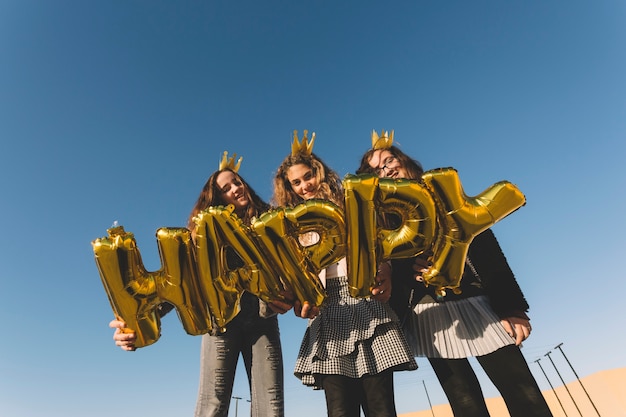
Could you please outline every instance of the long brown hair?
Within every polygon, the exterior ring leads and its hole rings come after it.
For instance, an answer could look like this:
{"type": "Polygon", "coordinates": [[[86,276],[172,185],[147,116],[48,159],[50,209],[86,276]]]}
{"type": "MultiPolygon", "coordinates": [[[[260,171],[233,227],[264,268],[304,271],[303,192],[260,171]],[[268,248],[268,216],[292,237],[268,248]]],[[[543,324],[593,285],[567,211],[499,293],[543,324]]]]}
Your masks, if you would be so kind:
{"type": "MultiPolygon", "coordinates": [[[[406,170],[409,176],[409,179],[420,180],[424,171],[421,164],[416,160],[410,157],[394,145],[386,149],[397,159],[399,164],[406,170]]],[[[363,156],[359,167],[356,172],[358,174],[370,173],[375,175],[375,169],[370,166],[369,162],[374,152],[379,149],[369,149],[363,156]]]]}
{"type": "Polygon", "coordinates": [[[230,171],[238,178],[245,187],[245,191],[249,196],[250,202],[241,218],[245,224],[250,224],[253,218],[268,210],[271,206],[260,198],[257,194],[241,176],[236,172],[228,168],[216,171],[207,180],[189,216],[187,229],[195,230],[195,225],[194,218],[197,214],[211,206],[226,205],[226,203],[223,199],[221,190],[217,184],[217,178],[219,174],[225,171],[230,171]]]}
{"type": "Polygon", "coordinates": [[[294,192],[287,176],[287,171],[294,165],[302,164],[310,168],[313,174],[318,179],[319,188],[315,198],[325,199],[330,201],[343,208],[344,200],[342,184],[339,175],[325,164],[322,160],[313,153],[309,154],[300,152],[295,155],[291,154],[285,158],[279,167],[274,177],[274,193],[272,199],[272,204],[279,206],[287,206],[292,207],[303,202],[302,198],[294,192]]]}

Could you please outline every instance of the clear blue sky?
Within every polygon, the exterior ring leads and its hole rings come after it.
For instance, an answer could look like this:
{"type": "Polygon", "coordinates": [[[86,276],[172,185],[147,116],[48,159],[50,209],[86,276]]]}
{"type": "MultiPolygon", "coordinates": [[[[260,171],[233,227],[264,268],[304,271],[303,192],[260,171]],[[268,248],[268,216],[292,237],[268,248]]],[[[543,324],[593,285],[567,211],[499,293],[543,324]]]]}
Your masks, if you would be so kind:
{"type": "MultiPolygon", "coordinates": [[[[422,162],[426,169],[455,166],[468,195],[475,195],[499,180],[513,181],[527,196],[527,205],[493,227],[530,303],[534,332],[522,350],[543,389],[549,386],[534,360],[540,358],[555,384],[559,381],[544,355],[560,343],[579,376],[626,365],[623,306],[626,288],[624,277],[626,114],[626,5],[622,0],[540,2],[464,1],[152,1],[0,0],[0,178],[2,237],[0,241],[0,311],[3,321],[0,348],[0,415],[15,417],[192,416],[197,392],[200,337],[187,336],[175,314],[165,317],[159,342],[131,354],[114,347],[108,323],[113,316],[94,262],[91,243],[116,221],[135,234],[148,270],[160,268],[154,231],[163,226],[183,226],[201,187],[225,149],[245,157],[240,172],[264,198],[270,198],[272,173],[290,149],[292,129],[316,131],[315,151],[341,175],[355,171],[362,153],[369,148],[371,130],[395,130],[396,144],[422,162]]],[[[318,416],[325,412],[323,394],[303,387],[291,372],[306,322],[289,314],[280,317],[285,361],[287,415],[318,416]]],[[[396,375],[396,397],[399,413],[429,408],[422,381],[435,405],[445,400],[427,361],[419,360],[420,370],[396,375]]],[[[234,395],[249,399],[243,367],[239,369],[234,395]]],[[[575,379],[557,351],[555,363],[566,379],[575,379]]],[[[250,404],[241,400],[238,414],[247,415],[250,404]]],[[[486,396],[496,395],[492,386],[485,382],[486,396]]]]}

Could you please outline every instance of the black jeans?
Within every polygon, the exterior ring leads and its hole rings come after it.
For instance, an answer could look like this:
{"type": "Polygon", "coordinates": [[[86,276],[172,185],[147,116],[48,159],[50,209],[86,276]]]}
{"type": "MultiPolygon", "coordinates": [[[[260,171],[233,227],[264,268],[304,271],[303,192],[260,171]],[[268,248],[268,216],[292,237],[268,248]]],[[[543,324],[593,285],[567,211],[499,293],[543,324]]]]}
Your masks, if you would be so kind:
{"type": "Polygon", "coordinates": [[[360,378],[356,379],[338,375],[328,375],[323,377],[322,386],[325,392],[328,417],[359,417],[362,408],[366,417],[397,417],[395,405],[392,371],[386,371],[376,375],[366,375],[360,378]]]}
{"type": "MultiPolygon", "coordinates": [[[[481,356],[476,358],[505,401],[511,417],[552,417],[552,414],[519,348],[514,345],[509,345],[487,355],[481,356]]],[[[455,417],[490,417],[489,413],[477,378],[468,360],[464,359],[452,359],[428,358],[448,399],[455,417]]]]}

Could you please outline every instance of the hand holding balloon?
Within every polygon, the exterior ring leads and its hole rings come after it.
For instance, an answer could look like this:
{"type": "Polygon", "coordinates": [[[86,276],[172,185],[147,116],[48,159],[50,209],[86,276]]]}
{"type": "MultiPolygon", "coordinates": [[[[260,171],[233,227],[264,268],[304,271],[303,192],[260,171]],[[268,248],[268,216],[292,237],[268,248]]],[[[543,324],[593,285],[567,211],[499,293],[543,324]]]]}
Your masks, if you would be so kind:
{"type": "Polygon", "coordinates": [[[414,258],[414,262],[413,267],[415,280],[423,283],[424,279],[423,275],[429,271],[429,269],[432,265],[432,263],[428,261],[428,257],[432,256],[432,252],[429,251],[428,253],[425,253],[414,258]]]}
{"type": "Polygon", "coordinates": [[[117,319],[113,319],[109,324],[109,327],[114,328],[115,330],[113,338],[117,346],[124,350],[129,351],[136,351],[135,343],[137,338],[135,333],[132,329],[128,329],[125,322],[117,319]]]}
{"type": "Polygon", "coordinates": [[[371,290],[372,298],[382,302],[388,302],[391,296],[392,287],[391,274],[392,270],[389,262],[384,262],[379,265],[375,278],[376,286],[371,290]]]}
{"type": "Polygon", "coordinates": [[[305,301],[304,304],[297,299],[294,303],[294,312],[297,317],[303,318],[307,318],[311,319],[315,317],[319,314],[320,310],[318,306],[305,301]]]}
{"type": "Polygon", "coordinates": [[[294,302],[294,296],[292,291],[285,289],[279,293],[284,297],[284,301],[278,300],[273,300],[268,303],[268,307],[269,306],[271,310],[278,314],[283,314],[293,308],[294,302]]]}

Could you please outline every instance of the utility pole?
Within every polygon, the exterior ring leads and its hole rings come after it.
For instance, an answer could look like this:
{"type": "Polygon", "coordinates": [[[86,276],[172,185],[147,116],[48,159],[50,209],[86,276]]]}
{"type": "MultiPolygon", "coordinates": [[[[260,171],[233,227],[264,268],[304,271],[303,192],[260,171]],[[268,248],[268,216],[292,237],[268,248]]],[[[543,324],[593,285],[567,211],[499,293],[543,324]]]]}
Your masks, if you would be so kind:
{"type": "Polygon", "coordinates": [[[577,379],[583,390],[587,396],[598,416],[599,417],[601,417],[599,412],[590,396],[582,383],[582,382],[568,359],[563,351],[561,347],[563,343],[561,343],[554,348],[558,349],[561,353],[567,362],[577,379]]]}
{"type": "Polygon", "coordinates": [[[583,416],[578,406],[561,375],[558,370],[554,362],[550,356],[550,351],[543,356],[547,356],[552,364],[559,377],[562,382],[564,387],[572,400],[577,410],[581,417],[583,417],[583,416]]]}
{"type": "Polygon", "coordinates": [[[235,417],[237,417],[238,413],[238,401],[242,399],[242,397],[233,396],[232,398],[236,400],[235,417]]]}
{"type": "Polygon", "coordinates": [[[434,410],[433,411],[431,400],[430,400],[428,392],[426,388],[425,382],[426,381],[422,380],[423,384],[426,394],[429,404],[431,411],[433,417],[435,417],[434,410]]]}
{"type": "Polygon", "coordinates": [[[546,379],[548,382],[560,405],[562,410],[566,417],[568,417],[563,405],[554,388],[546,373],[543,368],[539,362],[540,358],[534,361],[539,365],[539,366],[546,379]]]}

